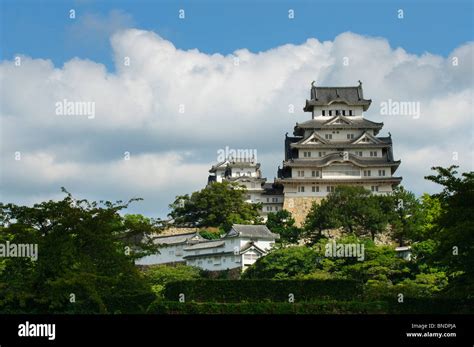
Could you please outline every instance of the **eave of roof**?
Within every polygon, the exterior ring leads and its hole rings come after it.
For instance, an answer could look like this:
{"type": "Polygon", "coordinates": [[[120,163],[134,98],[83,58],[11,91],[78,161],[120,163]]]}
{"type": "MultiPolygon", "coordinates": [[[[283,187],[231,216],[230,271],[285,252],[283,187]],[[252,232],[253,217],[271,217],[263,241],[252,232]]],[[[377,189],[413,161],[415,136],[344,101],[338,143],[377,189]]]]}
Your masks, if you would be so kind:
{"type": "Polygon", "coordinates": [[[230,252],[226,252],[210,253],[206,253],[194,255],[187,255],[182,258],[184,259],[200,258],[207,257],[214,257],[226,255],[235,255],[235,253],[231,251],[230,252]]]}
{"type": "Polygon", "coordinates": [[[333,153],[326,156],[320,159],[293,159],[288,161],[284,161],[283,164],[284,167],[322,167],[329,166],[332,162],[350,163],[354,164],[360,167],[370,167],[383,165],[384,166],[399,166],[402,161],[389,161],[385,158],[371,159],[361,159],[353,154],[348,152],[348,157],[346,161],[339,153],[333,153]]]}
{"type": "Polygon", "coordinates": [[[337,185],[352,184],[362,184],[385,183],[389,183],[398,184],[402,181],[402,177],[362,177],[360,178],[350,178],[346,179],[342,178],[333,179],[315,178],[307,178],[303,179],[299,178],[291,178],[277,179],[276,181],[286,184],[292,183],[293,184],[329,184],[337,186],[337,185]]]}
{"type": "Polygon", "coordinates": [[[187,251],[194,250],[209,249],[221,247],[225,245],[225,242],[223,241],[210,241],[206,242],[202,242],[186,247],[183,248],[183,250],[187,251]]]}

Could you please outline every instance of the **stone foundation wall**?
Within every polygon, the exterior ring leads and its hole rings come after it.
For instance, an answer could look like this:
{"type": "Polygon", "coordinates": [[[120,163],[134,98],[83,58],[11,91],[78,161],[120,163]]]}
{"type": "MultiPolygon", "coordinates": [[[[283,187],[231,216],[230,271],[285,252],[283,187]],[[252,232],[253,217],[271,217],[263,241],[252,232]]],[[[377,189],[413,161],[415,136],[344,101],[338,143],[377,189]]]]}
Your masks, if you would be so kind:
{"type": "Polygon", "coordinates": [[[295,220],[295,224],[298,226],[302,226],[305,220],[306,216],[309,212],[313,203],[313,202],[320,203],[323,198],[321,197],[285,197],[284,200],[283,208],[289,211],[292,215],[295,220]]]}

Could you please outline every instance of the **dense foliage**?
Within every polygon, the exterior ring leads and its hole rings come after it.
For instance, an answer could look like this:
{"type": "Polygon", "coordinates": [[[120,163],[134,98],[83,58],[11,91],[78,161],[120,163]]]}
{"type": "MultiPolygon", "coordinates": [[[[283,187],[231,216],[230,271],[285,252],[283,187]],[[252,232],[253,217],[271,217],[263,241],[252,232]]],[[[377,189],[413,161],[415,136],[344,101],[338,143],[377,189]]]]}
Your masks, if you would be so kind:
{"type": "Polygon", "coordinates": [[[226,182],[219,183],[215,182],[203,189],[195,192],[190,195],[177,196],[175,200],[170,206],[171,211],[169,215],[174,220],[177,225],[189,225],[199,227],[221,227],[227,231],[234,223],[243,224],[260,223],[259,211],[260,205],[245,202],[246,191],[245,187],[240,186],[226,182]]]}
{"type": "MultiPolygon", "coordinates": [[[[474,176],[473,172],[457,175],[456,167],[445,168],[435,167],[436,173],[426,178],[444,187],[440,193],[417,198],[401,186],[388,196],[374,195],[360,187],[339,187],[319,204],[313,205],[302,229],[296,227],[291,214],[284,210],[268,216],[267,226],[281,236],[279,245],[244,272],[241,280],[228,280],[236,275],[224,270],[214,281],[206,271],[184,265],[137,268],[134,263],[136,259],[157,252],[152,236],[166,227],[164,222],[139,215],[121,215],[130,203],[92,202],[74,199],[68,192],[62,201],[47,201],[31,207],[0,203],[0,245],[4,251],[8,244],[38,244],[38,258],[1,256],[0,261],[0,313],[138,313],[142,312],[183,313],[384,313],[472,313],[474,286],[474,176]],[[363,258],[327,254],[328,245],[334,244],[363,246],[363,258]],[[393,245],[376,244],[380,238],[411,247],[411,260],[398,257],[393,245]],[[186,303],[175,303],[180,294],[185,294],[186,303]],[[404,294],[406,304],[401,306],[397,300],[400,294],[404,294]],[[289,294],[294,295],[295,303],[288,303],[289,294]]],[[[259,205],[244,203],[245,192],[243,188],[225,183],[215,183],[198,192],[177,198],[171,206],[171,216],[177,224],[201,227],[201,235],[209,239],[217,238],[234,223],[259,223],[259,205]]]]}
{"type": "Polygon", "coordinates": [[[280,235],[280,239],[278,241],[285,244],[288,243],[297,243],[301,236],[302,230],[295,225],[295,221],[290,212],[286,210],[281,210],[275,213],[269,213],[266,225],[272,232],[280,235]]]}
{"type": "Polygon", "coordinates": [[[466,173],[457,178],[455,167],[445,169],[436,167],[437,174],[426,178],[444,186],[442,193],[431,195],[425,194],[419,199],[402,187],[398,187],[390,196],[375,196],[360,187],[337,187],[335,191],[319,204],[314,204],[304,224],[305,235],[312,241],[311,246],[292,247],[279,249],[260,259],[244,273],[244,278],[267,278],[272,279],[291,278],[350,279],[363,281],[367,293],[372,296],[404,294],[413,297],[426,297],[439,294],[448,295],[455,295],[461,298],[472,298],[474,290],[474,218],[474,186],[472,173],[466,173]],[[343,235],[337,239],[337,243],[363,244],[365,251],[365,261],[358,261],[352,257],[333,258],[325,255],[325,246],[335,240],[329,238],[328,230],[342,229],[343,235]],[[411,244],[412,260],[404,260],[397,256],[393,246],[376,245],[372,240],[380,233],[388,234],[401,245],[411,244]]]}
{"type": "Polygon", "coordinates": [[[129,205],[126,203],[99,203],[73,199],[69,193],[62,201],[50,201],[28,207],[11,204],[0,204],[0,244],[38,244],[38,260],[24,257],[8,257],[0,259],[0,313],[112,313],[143,312],[154,298],[152,290],[134,264],[135,259],[155,251],[153,244],[144,236],[160,230],[159,223],[140,216],[122,216],[118,213],[129,205]]]}
{"type": "Polygon", "coordinates": [[[354,300],[347,301],[335,300],[317,300],[309,302],[297,302],[293,303],[283,302],[238,302],[240,303],[190,302],[182,303],[174,301],[157,301],[150,305],[148,312],[158,314],[388,314],[422,314],[471,313],[474,302],[471,300],[457,300],[446,298],[408,298],[405,304],[401,304],[394,300],[370,300],[366,301],[354,300]]]}
{"type": "Polygon", "coordinates": [[[190,280],[194,280],[202,278],[202,270],[196,267],[188,266],[180,264],[175,266],[161,265],[156,265],[148,267],[144,272],[145,277],[147,281],[151,286],[156,295],[160,296],[168,283],[176,281],[190,280]]]}
{"type": "Polygon", "coordinates": [[[239,302],[244,301],[249,302],[270,301],[289,302],[290,298],[296,301],[309,301],[319,299],[343,299],[354,298],[362,294],[360,282],[349,280],[268,280],[261,279],[255,280],[243,280],[211,280],[189,281],[180,281],[169,283],[166,287],[164,293],[165,299],[171,301],[178,301],[184,295],[184,301],[211,302],[239,302]]]}

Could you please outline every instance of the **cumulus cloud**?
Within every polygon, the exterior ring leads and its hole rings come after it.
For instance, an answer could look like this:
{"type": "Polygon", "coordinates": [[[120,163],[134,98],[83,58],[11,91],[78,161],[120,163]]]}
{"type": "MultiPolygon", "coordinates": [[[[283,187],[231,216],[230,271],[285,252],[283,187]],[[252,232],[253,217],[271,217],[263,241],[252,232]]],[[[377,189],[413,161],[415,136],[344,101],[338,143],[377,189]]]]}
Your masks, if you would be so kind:
{"type": "Polygon", "coordinates": [[[344,32],[332,41],[320,42],[314,37],[299,45],[287,44],[257,54],[242,48],[229,55],[206,54],[196,50],[182,50],[153,32],[134,29],[116,30],[120,25],[109,24],[103,31],[110,34],[116,69],[110,73],[102,63],[75,58],[57,68],[50,61],[23,56],[19,67],[9,60],[0,63],[2,147],[2,200],[32,202],[37,197],[56,196],[61,185],[84,197],[120,199],[141,196],[146,199],[139,209],[151,215],[165,215],[167,206],[176,195],[199,189],[206,183],[207,170],[216,160],[217,150],[224,147],[257,149],[264,173],[272,180],[283,157],[283,139],[286,132],[291,132],[295,123],[310,118],[302,110],[312,79],[319,85],[356,85],[358,80],[363,80],[365,97],[374,100],[366,118],[386,123],[382,133],[392,132],[395,156],[403,161],[399,173],[404,176],[404,185],[419,194],[437,188],[422,180],[431,166],[458,164],[465,171],[473,169],[472,151],[473,111],[472,105],[474,44],[470,42],[456,49],[447,57],[430,54],[413,55],[400,48],[392,48],[385,39],[344,32]],[[380,104],[388,100],[420,102],[420,117],[382,115],[380,104]],[[95,106],[95,117],[56,115],[56,103],[65,101],[92,102],[95,106]],[[22,161],[15,161],[15,152],[22,152],[22,161]],[[124,161],[124,152],[130,152],[130,161],[124,161]],[[453,160],[453,152],[458,152],[458,160],[453,160]]]}

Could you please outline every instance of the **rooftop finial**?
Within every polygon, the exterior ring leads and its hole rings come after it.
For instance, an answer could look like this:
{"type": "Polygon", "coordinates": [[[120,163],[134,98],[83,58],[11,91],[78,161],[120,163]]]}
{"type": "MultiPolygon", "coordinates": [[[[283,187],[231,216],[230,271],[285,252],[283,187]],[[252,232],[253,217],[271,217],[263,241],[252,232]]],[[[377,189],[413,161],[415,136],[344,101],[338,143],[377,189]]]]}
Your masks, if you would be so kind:
{"type": "Polygon", "coordinates": [[[311,83],[311,99],[317,100],[317,90],[315,86],[316,81],[313,80],[311,83]]]}
{"type": "Polygon", "coordinates": [[[360,86],[361,88],[362,84],[361,80],[358,80],[359,84],[359,88],[360,86]]]}

